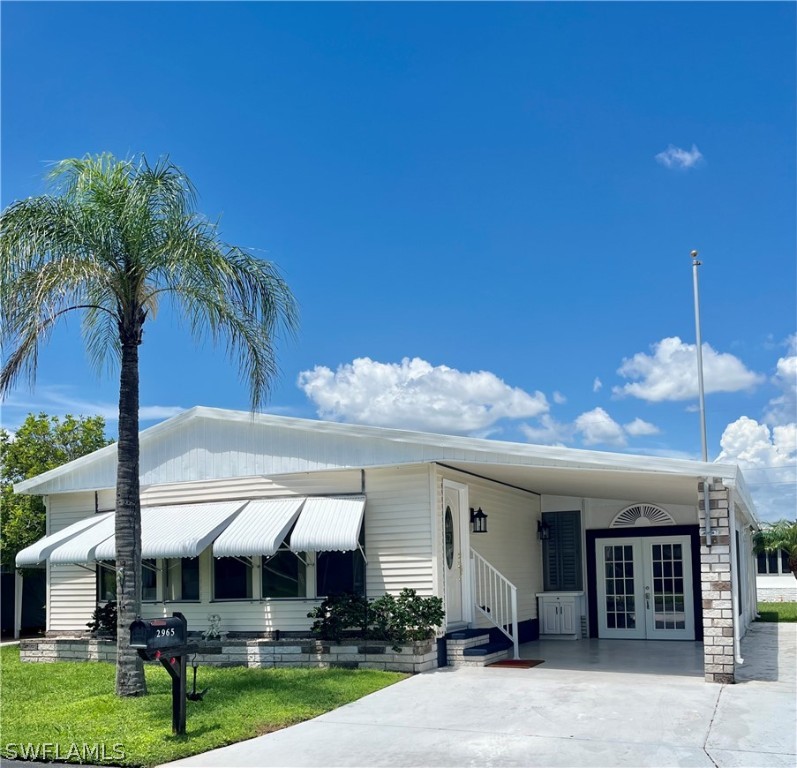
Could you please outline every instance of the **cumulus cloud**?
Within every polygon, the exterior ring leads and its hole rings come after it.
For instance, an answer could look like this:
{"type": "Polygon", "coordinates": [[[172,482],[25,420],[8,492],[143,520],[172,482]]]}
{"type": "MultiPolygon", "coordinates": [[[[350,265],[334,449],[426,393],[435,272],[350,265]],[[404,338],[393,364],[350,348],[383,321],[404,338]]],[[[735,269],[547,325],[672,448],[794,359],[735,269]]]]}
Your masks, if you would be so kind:
{"type": "Polygon", "coordinates": [[[763,520],[775,520],[785,517],[794,518],[797,499],[797,422],[771,427],[743,415],[725,428],[720,443],[722,449],[716,461],[722,463],[736,463],[742,468],[755,501],[759,517],[763,520]]]}
{"type": "Polygon", "coordinates": [[[667,149],[655,155],[656,161],[667,168],[686,170],[694,167],[703,160],[703,155],[693,143],[691,150],[685,150],[670,144],[667,149]]]}
{"type": "Polygon", "coordinates": [[[521,432],[530,443],[542,445],[551,445],[564,447],[568,443],[572,441],[575,430],[572,425],[556,421],[551,415],[546,413],[539,417],[536,425],[524,424],[520,426],[521,432]]]}
{"type": "Polygon", "coordinates": [[[770,401],[765,417],[767,423],[775,425],[789,424],[797,421],[797,333],[788,339],[787,344],[789,351],[788,355],[779,359],[776,366],[776,371],[771,381],[780,390],[781,394],[770,401]]]}
{"type": "Polygon", "coordinates": [[[573,422],[559,422],[548,413],[539,417],[534,424],[524,424],[520,426],[521,432],[529,442],[544,445],[565,446],[579,440],[586,446],[602,445],[620,447],[626,447],[629,437],[641,437],[657,434],[661,431],[655,425],[638,418],[624,425],[618,424],[603,408],[598,407],[580,414],[573,422]]]}
{"type": "MultiPolygon", "coordinates": [[[[652,402],[688,400],[698,396],[696,352],[696,345],[685,343],[679,337],[664,338],[652,346],[653,354],[637,353],[632,358],[624,360],[617,373],[632,381],[620,387],[613,387],[614,394],[622,396],[628,395],[652,402]]],[[[750,370],[736,357],[728,353],[717,352],[705,342],[702,350],[705,393],[734,392],[751,389],[764,381],[765,377],[750,370]]]]}
{"type": "Polygon", "coordinates": [[[599,379],[601,378],[596,377],[593,382],[593,392],[596,392],[600,391],[603,385],[601,380],[599,379]]]}
{"type": "Polygon", "coordinates": [[[624,428],[627,433],[632,436],[643,436],[659,434],[660,430],[653,424],[645,421],[637,417],[631,422],[624,425],[624,428]]]}
{"type": "Polygon", "coordinates": [[[555,403],[560,405],[567,402],[567,398],[561,393],[557,391],[553,391],[552,398],[555,403]]]}
{"type": "Polygon", "coordinates": [[[601,444],[619,446],[626,446],[626,436],[623,427],[618,423],[602,408],[598,407],[584,413],[577,417],[574,423],[575,431],[581,434],[584,445],[592,445],[601,444]]]}
{"type": "Polygon", "coordinates": [[[298,385],[315,405],[319,416],[330,420],[459,434],[482,433],[502,419],[534,418],[550,410],[545,396],[538,391],[531,394],[519,388],[509,386],[492,373],[486,371],[464,372],[444,366],[435,366],[419,358],[405,358],[399,363],[382,363],[366,357],[341,365],[334,371],[323,365],[299,373],[298,385]]]}

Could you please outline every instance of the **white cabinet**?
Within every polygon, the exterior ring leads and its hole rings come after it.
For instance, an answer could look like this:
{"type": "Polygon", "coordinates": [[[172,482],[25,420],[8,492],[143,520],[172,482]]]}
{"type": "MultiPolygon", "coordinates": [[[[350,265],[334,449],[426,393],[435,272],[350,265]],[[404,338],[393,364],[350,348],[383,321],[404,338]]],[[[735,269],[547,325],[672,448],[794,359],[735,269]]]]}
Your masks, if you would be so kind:
{"type": "Polygon", "coordinates": [[[564,637],[569,637],[575,639],[580,636],[583,592],[547,592],[538,594],[540,634],[564,637]]]}

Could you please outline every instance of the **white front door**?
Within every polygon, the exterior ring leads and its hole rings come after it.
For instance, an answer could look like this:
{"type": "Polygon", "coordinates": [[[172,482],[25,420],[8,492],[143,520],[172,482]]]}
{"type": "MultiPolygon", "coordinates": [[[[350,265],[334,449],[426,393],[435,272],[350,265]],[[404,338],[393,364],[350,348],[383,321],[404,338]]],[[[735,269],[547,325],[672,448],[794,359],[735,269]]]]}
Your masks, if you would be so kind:
{"type": "Polygon", "coordinates": [[[460,491],[455,487],[444,485],[444,497],[442,526],[443,534],[443,565],[445,576],[445,599],[446,621],[447,626],[462,624],[465,620],[463,594],[462,531],[462,513],[460,499],[460,491]]]}
{"type": "Polygon", "coordinates": [[[691,567],[691,544],[688,536],[663,536],[608,539],[596,539],[596,548],[599,637],[635,639],[694,639],[694,618],[691,567]]]}

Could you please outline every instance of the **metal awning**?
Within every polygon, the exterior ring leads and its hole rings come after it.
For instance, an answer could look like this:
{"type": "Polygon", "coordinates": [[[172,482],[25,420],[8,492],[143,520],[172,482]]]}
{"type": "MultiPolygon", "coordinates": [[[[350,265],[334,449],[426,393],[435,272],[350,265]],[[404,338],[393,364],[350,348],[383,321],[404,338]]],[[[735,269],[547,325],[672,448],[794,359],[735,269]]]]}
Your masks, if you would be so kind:
{"type": "Polygon", "coordinates": [[[103,520],[96,525],[75,536],[53,550],[48,558],[51,565],[83,564],[95,561],[94,551],[100,544],[114,535],[115,519],[115,512],[106,514],[103,520]]]}
{"type": "MultiPolygon", "coordinates": [[[[196,557],[216,538],[233,517],[247,502],[243,500],[239,501],[147,507],[141,509],[142,533],[142,558],[167,558],[196,557]]],[[[76,535],[50,551],[49,560],[52,565],[85,564],[103,560],[114,560],[116,556],[115,531],[115,513],[109,513],[96,525],[76,535]]]]}
{"type": "Polygon", "coordinates": [[[290,547],[294,552],[307,551],[347,551],[359,549],[359,535],[364,513],[365,496],[356,497],[311,497],[306,500],[290,538],[290,547]]]}
{"type": "MultiPolygon", "coordinates": [[[[142,545],[141,554],[143,559],[196,557],[213,542],[213,556],[236,556],[273,555],[282,544],[291,528],[290,549],[294,551],[351,551],[359,548],[359,536],[364,513],[365,496],[350,497],[296,497],[276,499],[244,500],[147,507],[141,509],[142,545]]],[[[46,559],[53,565],[84,564],[116,559],[115,512],[110,512],[79,521],[57,533],[46,537],[18,553],[16,561],[18,567],[38,564],[46,559]]]]}
{"type": "MultiPolygon", "coordinates": [[[[231,520],[246,504],[245,500],[151,507],[142,508],[142,559],[196,557],[224,530],[231,520]]],[[[95,548],[93,560],[114,560],[116,556],[115,537],[111,537],[95,548]]]]}
{"type": "Polygon", "coordinates": [[[236,556],[273,555],[281,545],[291,527],[299,515],[306,497],[271,499],[251,501],[220,535],[213,544],[213,553],[214,557],[236,556]]]}
{"type": "Polygon", "coordinates": [[[106,519],[112,517],[113,513],[105,513],[80,520],[55,533],[46,536],[18,552],[16,556],[16,567],[34,566],[44,562],[54,550],[69,540],[106,519]]]}

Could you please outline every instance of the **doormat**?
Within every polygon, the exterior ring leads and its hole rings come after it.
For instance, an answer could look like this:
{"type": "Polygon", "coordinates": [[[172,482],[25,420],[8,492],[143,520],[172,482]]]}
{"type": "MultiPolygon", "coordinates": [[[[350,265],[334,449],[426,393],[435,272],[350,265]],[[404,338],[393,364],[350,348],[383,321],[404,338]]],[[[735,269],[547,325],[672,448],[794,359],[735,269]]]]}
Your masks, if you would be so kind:
{"type": "Polygon", "coordinates": [[[498,667],[519,668],[528,669],[544,663],[544,660],[535,660],[513,659],[505,659],[486,665],[489,667],[498,667]]]}

